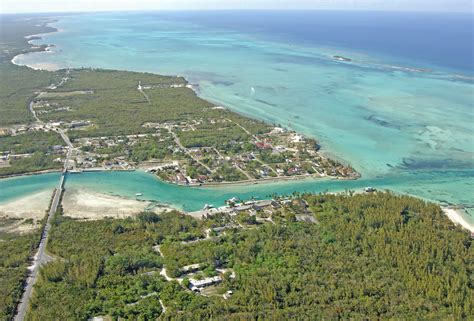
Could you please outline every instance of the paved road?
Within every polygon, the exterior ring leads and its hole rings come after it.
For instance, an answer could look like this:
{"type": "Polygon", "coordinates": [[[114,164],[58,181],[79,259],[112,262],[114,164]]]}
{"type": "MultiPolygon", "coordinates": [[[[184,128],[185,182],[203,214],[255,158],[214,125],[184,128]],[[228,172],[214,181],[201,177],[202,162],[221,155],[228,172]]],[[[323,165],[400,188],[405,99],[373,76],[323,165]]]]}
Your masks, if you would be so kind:
{"type": "MultiPolygon", "coordinates": [[[[30,269],[30,274],[26,281],[26,285],[14,318],[15,321],[23,321],[29,308],[30,300],[34,284],[36,283],[40,267],[49,262],[51,258],[45,251],[46,249],[49,232],[51,228],[51,222],[59,206],[64,185],[64,181],[67,174],[67,165],[72,152],[72,148],[69,148],[65,163],[65,166],[58,184],[55,190],[49,213],[47,219],[46,223],[42,232],[41,238],[37,253],[34,256],[32,265],[30,269]]],[[[70,145],[69,138],[68,140],[70,145]]]]}
{"type": "MultiPolygon", "coordinates": [[[[38,277],[39,270],[41,266],[51,260],[51,257],[46,253],[46,249],[49,232],[51,228],[51,222],[60,204],[61,196],[63,190],[65,178],[67,174],[67,169],[73,150],[73,146],[70,140],[63,130],[59,129],[57,130],[68,147],[68,151],[64,164],[64,168],[59,182],[55,190],[48,216],[42,232],[40,241],[37,252],[34,257],[33,260],[23,293],[14,318],[15,321],[23,321],[29,308],[32,291],[38,277]]],[[[37,116],[33,107],[33,102],[30,102],[29,107],[34,117],[39,123],[43,123],[37,116]]],[[[60,85],[61,85],[68,79],[62,78],[60,85]]]]}
{"type": "Polygon", "coordinates": [[[211,173],[214,173],[215,171],[216,170],[211,170],[208,166],[203,163],[198,159],[191,154],[188,150],[188,149],[184,147],[181,143],[179,138],[175,132],[174,133],[170,127],[167,127],[167,128],[169,132],[173,137],[175,142],[180,148],[184,150],[185,153],[189,156],[196,162],[205,168],[211,173]]]}
{"type": "Polygon", "coordinates": [[[33,107],[34,103],[33,99],[31,102],[30,100],[29,107],[30,112],[34,115],[33,116],[38,123],[43,123],[37,116],[37,115],[33,107]]]}
{"type": "Polygon", "coordinates": [[[29,276],[27,279],[23,294],[17,309],[17,313],[14,318],[15,321],[23,321],[29,307],[29,303],[33,287],[37,279],[41,265],[47,263],[50,257],[45,253],[48,235],[51,228],[51,222],[55,212],[57,211],[60,201],[64,183],[66,172],[64,171],[61,176],[60,181],[55,191],[53,199],[46,223],[42,232],[41,238],[37,253],[34,258],[32,268],[29,276]]]}

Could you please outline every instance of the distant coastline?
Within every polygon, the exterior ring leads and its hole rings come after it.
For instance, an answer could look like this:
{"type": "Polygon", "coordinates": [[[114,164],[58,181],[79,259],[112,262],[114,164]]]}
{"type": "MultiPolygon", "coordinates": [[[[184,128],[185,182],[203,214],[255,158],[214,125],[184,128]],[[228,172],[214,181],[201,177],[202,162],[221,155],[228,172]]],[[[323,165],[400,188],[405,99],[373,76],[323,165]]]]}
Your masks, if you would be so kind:
{"type": "Polygon", "coordinates": [[[43,32],[25,36],[24,38],[30,46],[30,49],[24,52],[20,53],[16,55],[10,60],[12,64],[19,66],[25,66],[35,70],[43,70],[54,71],[60,69],[58,66],[50,64],[40,64],[37,66],[33,66],[26,64],[22,64],[17,61],[19,57],[23,55],[27,55],[31,53],[44,52],[50,52],[54,45],[50,44],[35,45],[31,42],[37,40],[42,40],[44,35],[52,33],[56,33],[60,32],[60,29],[49,25],[60,21],[57,19],[52,20],[43,22],[42,24],[43,32]]]}

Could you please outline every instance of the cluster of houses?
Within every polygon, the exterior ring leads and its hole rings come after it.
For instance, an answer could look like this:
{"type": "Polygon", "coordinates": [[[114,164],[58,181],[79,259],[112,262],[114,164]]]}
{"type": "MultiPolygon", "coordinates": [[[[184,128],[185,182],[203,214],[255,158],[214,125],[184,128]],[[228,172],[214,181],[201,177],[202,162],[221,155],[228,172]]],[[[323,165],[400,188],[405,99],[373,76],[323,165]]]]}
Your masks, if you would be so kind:
{"type": "Polygon", "coordinates": [[[91,121],[78,120],[74,120],[70,122],[58,121],[51,121],[44,123],[33,123],[26,125],[17,125],[5,128],[0,128],[0,136],[13,136],[27,132],[36,131],[41,131],[46,132],[57,131],[60,127],[64,128],[75,129],[91,125],[91,121]]]}
{"type": "Polygon", "coordinates": [[[71,111],[71,107],[67,106],[59,106],[59,104],[55,103],[51,103],[43,101],[37,101],[33,103],[33,108],[35,108],[35,112],[37,115],[46,114],[53,112],[59,112],[63,111],[66,112],[71,111]]]}
{"type": "MultiPolygon", "coordinates": [[[[10,162],[11,160],[15,160],[32,157],[32,153],[25,153],[19,154],[12,151],[7,150],[5,151],[0,151],[0,167],[3,167],[10,166],[10,162]]],[[[67,150],[64,146],[60,145],[55,145],[51,147],[51,151],[50,153],[54,155],[65,155],[67,152],[67,150]]],[[[58,162],[62,162],[64,160],[60,157],[59,157],[54,161],[58,162]]]]}
{"type": "Polygon", "coordinates": [[[119,156],[111,160],[107,160],[103,161],[102,166],[104,169],[109,170],[134,170],[135,168],[134,166],[127,161],[125,156],[119,156]]]}
{"type": "MultiPolygon", "coordinates": [[[[225,150],[207,146],[188,148],[175,146],[174,154],[179,151],[182,160],[182,153],[190,155],[195,161],[207,164],[207,171],[201,170],[189,170],[188,166],[200,166],[195,164],[191,165],[187,161],[180,160],[177,166],[158,169],[154,171],[163,179],[174,184],[186,186],[195,186],[208,183],[226,181],[226,177],[212,175],[218,172],[219,168],[236,170],[237,175],[229,174],[229,176],[234,178],[238,175],[243,174],[242,179],[255,180],[266,178],[275,178],[279,177],[316,175],[321,177],[330,176],[345,178],[357,178],[358,174],[352,169],[336,162],[331,162],[318,153],[319,147],[316,142],[297,133],[280,127],[274,127],[271,131],[262,135],[254,136],[249,142],[237,141],[229,141],[230,145],[234,146],[238,144],[250,143],[254,144],[254,150],[247,150],[236,153],[225,150]]],[[[195,120],[178,123],[145,123],[142,127],[158,129],[167,129],[171,133],[175,130],[182,131],[194,131],[202,120],[195,120]]],[[[212,123],[231,121],[226,119],[208,120],[212,123]]]]}
{"type": "Polygon", "coordinates": [[[77,166],[84,168],[92,168],[97,167],[98,161],[96,157],[90,156],[83,157],[81,156],[77,156],[76,158],[76,162],[77,166]]]}
{"type": "Polygon", "coordinates": [[[305,200],[301,199],[263,200],[254,200],[242,202],[237,198],[233,198],[226,201],[226,206],[215,208],[211,205],[207,205],[200,211],[190,213],[192,216],[205,218],[217,214],[227,214],[231,216],[235,216],[241,213],[247,213],[251,215],[256,215],[258,211],[266,210],[273,211],[290,205],[294,205],[300,208],[302,213],[307,212],[309,207],[305,200]]]}
{"type": "MultiPolygon", "coordinates": [[[[200,263],[196,263],[185,266],[180,269],[181,277],[177,279],[179,283],[183,282],[184,278],[187,278],[189,282],[187,285],[189,289],[196,293],[200,293],[207,288],[220,283],[225,279],[221,276],[226,272],[230,272],[230,278],[235,278],[236,276],[235,272],[230,269],[216,269],[216,275],[212,276],[204,276],[200,271],[206,266],[200,263]]],[[[232,291],[227,291],[227,297],[223,298],[228,298],[232,293],[232,291]]]]}

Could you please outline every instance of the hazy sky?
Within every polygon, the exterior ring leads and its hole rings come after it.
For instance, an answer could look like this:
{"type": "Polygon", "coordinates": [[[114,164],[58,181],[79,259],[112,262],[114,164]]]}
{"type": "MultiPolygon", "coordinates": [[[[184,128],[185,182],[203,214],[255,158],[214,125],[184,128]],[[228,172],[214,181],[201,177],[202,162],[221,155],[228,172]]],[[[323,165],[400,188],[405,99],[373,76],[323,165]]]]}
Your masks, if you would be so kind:
{"type": "Polygon", "coordinates": [[[259,9],[263,8],[282,9],[320,9],[377,10],[432,11],[473,11],[473,0],[138,0],[21,0],[0,0],[0,12],[22,12],[85,11],[130,10],[188,9],[259,9]]]}

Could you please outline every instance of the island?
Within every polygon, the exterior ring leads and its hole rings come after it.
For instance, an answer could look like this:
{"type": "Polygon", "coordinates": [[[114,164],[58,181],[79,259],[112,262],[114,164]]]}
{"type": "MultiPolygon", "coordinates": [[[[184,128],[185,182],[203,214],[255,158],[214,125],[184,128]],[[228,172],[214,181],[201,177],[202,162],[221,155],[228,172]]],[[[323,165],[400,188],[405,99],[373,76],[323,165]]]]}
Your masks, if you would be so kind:
{"type": "Polygon", "coordinates": [[[171,183],[189,186],[201,184],[252,183],[263,180],[311,177],[354,179],[360,176],[354,169],[322,154],[316,141],[277,124],[267,124],[200,99],[183,78],[142,73],[85,68],[47,71],[18,66],[10,62],[16,55],[33,50],[29,35],[52,31],[47,25],[50,19],[6,16],[0,31],[0,151],[0,174],[6,176],[52,171],[62,171],[52,196],[50,191],[32,192],[27,201],[17,200],[0,207],[0,319],[5,320],[147,320],[164,319],[187,320],[220,319],[467,319],[474,314],[472,280],[472,237],[451,222],[438,205],[408,196],[366,188],[364,192],[276,195],[263,200],[230,198],[225,206],[208,205],[201,211],[188,213],[142,200],[122,199],[116,196],[81,191],[64,185],[65,176],[89,170],[146,170],[171,183]]]}
{"type": "Polygon", "coordinates": [[[348,62],[352,62],[352,59],[351,58],[343,57],[345,56],[336,55],[332,57],[334,58],[334,59],[339,61],[348,62]]]}

